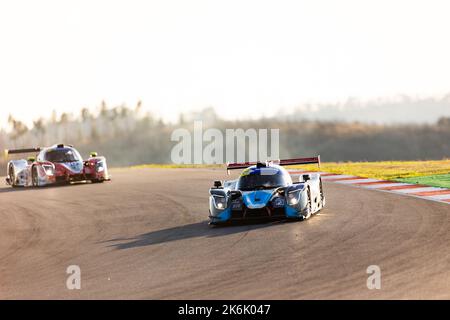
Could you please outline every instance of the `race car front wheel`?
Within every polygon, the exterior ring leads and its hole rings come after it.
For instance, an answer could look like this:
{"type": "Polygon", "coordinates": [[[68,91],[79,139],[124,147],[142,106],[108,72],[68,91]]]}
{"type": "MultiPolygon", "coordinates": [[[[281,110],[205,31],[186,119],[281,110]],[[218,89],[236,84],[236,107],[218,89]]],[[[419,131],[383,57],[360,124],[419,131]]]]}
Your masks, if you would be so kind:
{"type": "Polygon", "coordinates": [[[309,188],[308,186],[307,195],[307,205],[305,209],[305,213],[302,220],[305,220],[311,217],[312,213],[312,206],[311,193],[309,188]]]}
{"type": "Polygon", "coordinates": [[[39,186],[39,182],[37,167],[34,166],[32,169],[32,183],[33,187],[37,187],[39,186]]]}
{"type": "Polygon", "coordinates": [[[11,164],[9,168],[9,178],[10,184],[12,187],[16,187],[16,182],[15,177],[14,166],[11,164]]]}

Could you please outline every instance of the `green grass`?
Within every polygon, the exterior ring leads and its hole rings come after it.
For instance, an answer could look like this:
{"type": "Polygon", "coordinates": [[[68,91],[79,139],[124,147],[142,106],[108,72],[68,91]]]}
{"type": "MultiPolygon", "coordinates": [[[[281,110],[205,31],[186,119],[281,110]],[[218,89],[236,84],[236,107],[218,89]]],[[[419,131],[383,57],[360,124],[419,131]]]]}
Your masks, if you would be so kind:
{"type": "Polygon", "coordinates": [[[314,171],[321,171],[339,174],[344,174],[387,180],[395,180],[405,178],[449,174],[450,172],[450,160],[441,160],[437,161],[399,161],[377,162],[356,162],[334,163],[322,163],[320,170],[317,165],[296,166],[296,168],[314,171]]]}
{"type": "Polygon", "coordinates": [[[450,174],[446,174],[442,175],[436,175],[430,176],[414,177],[397,179],[397,181],[407,183],[419,184],[428,185],[436,187],[450,188],[450,174]]]}

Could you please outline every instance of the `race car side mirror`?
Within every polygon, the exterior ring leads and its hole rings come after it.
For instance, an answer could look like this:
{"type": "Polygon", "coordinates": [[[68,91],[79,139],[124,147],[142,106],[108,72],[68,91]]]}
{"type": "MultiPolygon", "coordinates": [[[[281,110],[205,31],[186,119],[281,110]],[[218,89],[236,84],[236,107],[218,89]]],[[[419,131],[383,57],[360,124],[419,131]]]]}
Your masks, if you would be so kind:
{"type": "Polygon", "coordinates": [[[218,181],[214,181],[214,186],[215,188],[219,188],[222,187],[222,182],[217,180],[218,181]]]}
{"type": "Polygon", "coordinates": [[[302,176],[304,182],[306,182],[310,180],[311,180],[311,179],[310,175],[307,174],[302,176]]]}

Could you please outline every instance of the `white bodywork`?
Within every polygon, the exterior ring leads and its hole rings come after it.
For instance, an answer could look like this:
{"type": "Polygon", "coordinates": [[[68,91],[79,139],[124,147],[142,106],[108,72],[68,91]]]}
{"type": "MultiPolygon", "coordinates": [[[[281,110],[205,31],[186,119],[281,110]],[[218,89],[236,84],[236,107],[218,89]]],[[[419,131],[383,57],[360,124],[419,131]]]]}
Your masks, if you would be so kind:
{"type": "Polygon", "coordinates": [[[20,159],[22,160],[12,160],[8,162],[7,171],[7,179],[8,183],[17,186],[29,186],[32,184],[31,177],[31,166],[27,160],[20,159]]]}
{"type": "Polygon", "coordinates": [[[36,159],[34,158],[15,160],[9,160],[7,167],[7,174],[6,183],[14,187],[21,186],[21,187],[32,186],[44,186],[61,182],[84,181],[101,182],[110,180],[105,157],[92,154],[88,160],[83,160],[81,156],[77,150],[71,146],[66,146],[61,144],[46,148],[35,148],[12,150],[7,150],[7,152],[11,151],[12,154],[29,153],[35,152],[38,153],[36,159]],[[58,152],[67,153],[63,156],[69,155],[67,159],[61,160],[54,158],[48,157],[50,153],[58,152]]]}

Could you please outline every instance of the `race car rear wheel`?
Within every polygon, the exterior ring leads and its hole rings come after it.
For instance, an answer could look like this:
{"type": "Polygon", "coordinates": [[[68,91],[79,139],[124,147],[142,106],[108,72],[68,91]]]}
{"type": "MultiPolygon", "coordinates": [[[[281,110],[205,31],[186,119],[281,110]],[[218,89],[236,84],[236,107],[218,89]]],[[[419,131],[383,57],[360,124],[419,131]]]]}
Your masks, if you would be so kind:
{"type": "Polygon", "coordinates": [[[94,183],[102,183],[106,180],[102,179],[92,179],[91,182],[94,183]]]}
{"type": "Polygon", "coordinates": [[[39,180],[37,168],[38,167],[34,166],[32,168],[32,186],[34,187],[38,187],[39,185],[39,180]]]}

